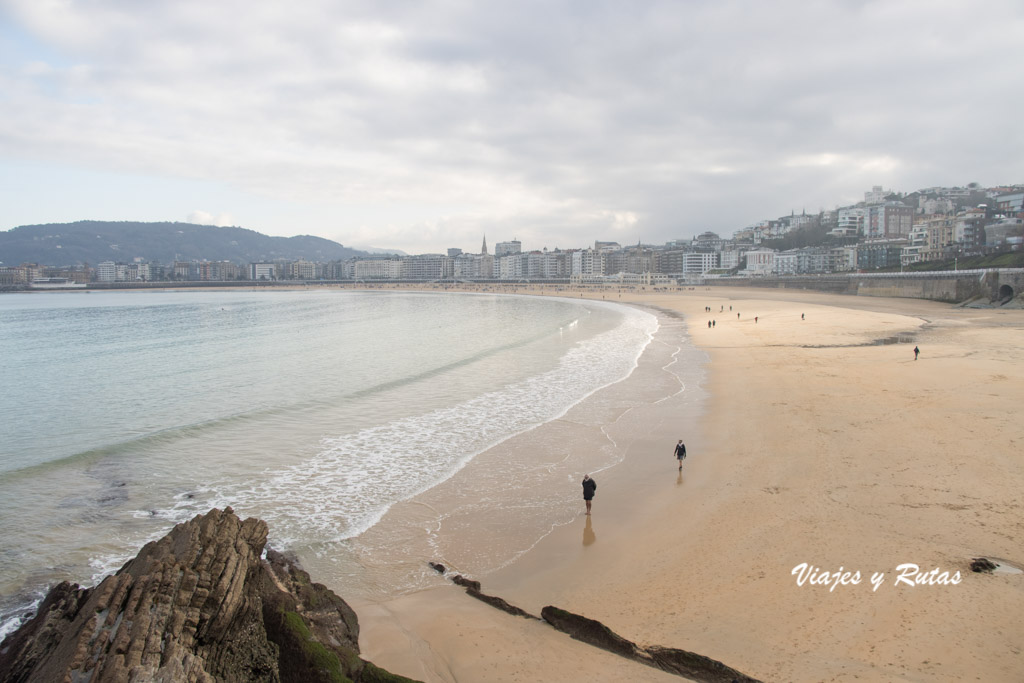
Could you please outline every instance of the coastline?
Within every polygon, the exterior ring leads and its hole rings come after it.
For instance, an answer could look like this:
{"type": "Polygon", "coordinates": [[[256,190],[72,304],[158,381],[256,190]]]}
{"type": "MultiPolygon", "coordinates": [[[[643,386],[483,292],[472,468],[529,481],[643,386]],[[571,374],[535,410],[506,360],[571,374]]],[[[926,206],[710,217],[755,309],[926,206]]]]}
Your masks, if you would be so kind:
{"type": "MultiPolygon", "coordinates": [[[[547,450],[551,477],[574,510],[570,519],[545,528],[523,528],[516,507],[531,505],[530,498],[543,492],[511,490],[509,500],[497,501],[493,515],[476,515],[442,538],[434,556],[418,559],[427,573],[426,561],[438,561],[455,572],[483,581],[483,592],[503,596],[501,578],[543,574],[556,558],[558,566],[584,559],[607,538],[626,533],[641,520],[625,502],[640,491],[653,495],[659,487],[654,474],[670,466],[673,488],[680,486],[671,447],[658,458],[648,457],[659,445],[648,435],[680,430],[670,422],[696,423],[702,411],[705,354],[686,342],[685,324],[676,314],[643,306],[659,318],[659,328],[630,376],[596,392],[571,408],[562,417],[504,441],[483,454],[453,478],[425,494],[395,506],[382,523],[395,526],[414,516],[417,507],[435,511],[457,508],[459,496],[473,496],[474,482],[508,458],[533,458],[547,450]],[[512,546],[533,545],[506,566],[494,566],[479,556],[508,541],[512,546]],[[592,518],[585,518],[579,479],[588,472],[600,483],[592,518]]],[[[431,588],[381,600],[368,597],[345,596],[361,618],[361,644],[368,658],[384,657],[393,671],[425,681],[484,680],[574,680],[596,666],[599,680],[679,680],[675,677],[574,641],[544,624],[509,616],[469,597],[443,577],[434,575],[431,588]],[[479,642],[485,632],[493,634],[482,649],[466,644],[479,642]]],[[[527,611],[539,615],[544,602],[528,606],[527,611]]]]}
{"type": "MultiPolygon", "coordinates": [[[[483,589],[535,614],[548,603],[598,620],[635,642],[690,649],[764,680],[952,680],[977,676],[984,680],[1015,680],[1024,668],[1017,617],[1024,607],[1024,575],[971,573],[967,566],[973,556],[1000,557],[1020,567],[1022,468],[1010,458],[1024,436],[1011,408],[1024,402],[1024,372],[1017,356],[1024,317],[1020,311],[967,310],[926,301],[864,298],[790,291],[714,290],[665,294],[623,293],[624,302],[685,315],[691,340],[710,357],[706,409],[677,422],[661,412],[673,403],[639,404],[619,426],[631,457],[600,475],[589,539],[584,517],[556,529],[511,565],[482,576],[483,589]],[[791,570],[804,561],[831,573],[842,568],[865,575],[860,585],[798,586],[791,570]],[[896,567],[904,562],[961,574],[957,585],[894,585],[896,567]],[[680,478],[671,455],[676,438],[685,438],[690,455],[680,478]],[[913,361],[912,344],[879,342],[907,336],[923,349],[920,361],[913,361]],[[867,579],[875,571],[886,575],[877,591],[867,579]]],[[[665,680],[667,675],[590,648],[548,629],[494,610],[441,581],[435,588],[391,600],[355,602],[363,627],[361,645],[369,658],[398,673],[432,681],[566,678],[665,680]]]]}

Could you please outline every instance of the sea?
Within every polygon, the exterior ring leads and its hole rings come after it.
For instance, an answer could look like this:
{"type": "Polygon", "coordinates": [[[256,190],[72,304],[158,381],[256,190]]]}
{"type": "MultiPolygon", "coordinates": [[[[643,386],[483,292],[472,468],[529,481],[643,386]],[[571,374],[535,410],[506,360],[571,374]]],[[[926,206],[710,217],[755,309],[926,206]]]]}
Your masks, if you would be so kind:
{"type": "Polygon", "coordinates": [[[594,392],[629,376],[659,327],[658,317],[640,309],[603,301],[485,293],[326,290],[55,292],[0,295],[0,595],[0,639],[28,616],[48,588],[62,579],[92,586],[173,526],[215,507],[232,506],[241,517],[256,516],[269,523],[269,545],[297,556],[355,557],[353,547],[395,506],[446,482],[489,448],[557,419],[594,392]]]}

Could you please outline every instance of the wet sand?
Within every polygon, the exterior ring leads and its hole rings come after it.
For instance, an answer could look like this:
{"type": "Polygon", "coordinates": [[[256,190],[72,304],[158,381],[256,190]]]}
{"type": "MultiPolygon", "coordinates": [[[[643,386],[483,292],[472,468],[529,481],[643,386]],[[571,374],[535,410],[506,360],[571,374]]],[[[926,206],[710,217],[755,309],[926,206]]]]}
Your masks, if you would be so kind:
{"type": "MultiPolygon", "coordinates": [[[[695,651],[763,680],[1020,680],[1024,672],[1024,574],[974,574],[967,568],[972,557],[996,557],[1024,567],[1024,425],[1024,312],[963,309],[921,300],[834,296],[792,291],[720,288],[667,294],[623,293],[621,301],[660,309],[666,334],[650,346],[634,376],[594,397],[620,406],[606,432],[625,459],[595,476],[599,484],[592,517],[582,515],[551,533],[510,565],[477,574],[458,560],[505,532],[500,520],[445,536],[446,553],[489,592],[535,614],[550,604],[597,619],[631,641],[695,651]],[[708,359],[702,388],[680,394],[666,392],[673,334],[687,334],[708,359]],[[802,563],[830,572],[851,572],[846,585],[798,585],[792,570],[802,563]],[[898,565],[915,563],[932,585],[896,583],[898,565]],[[681,474],[671,454],[677,438],[685,439],[689,453],[681,474]]],[[[507,680],[680,680],[573,641],[544,625],[498,612],[439,579],[436,587],[394,599],[353,601],[361,621],[363,656],[393,671],[426,681],[507,680]]],[[[588,442],[575,442],[570,424],[565,447],[584,466],[588,442]]]]}

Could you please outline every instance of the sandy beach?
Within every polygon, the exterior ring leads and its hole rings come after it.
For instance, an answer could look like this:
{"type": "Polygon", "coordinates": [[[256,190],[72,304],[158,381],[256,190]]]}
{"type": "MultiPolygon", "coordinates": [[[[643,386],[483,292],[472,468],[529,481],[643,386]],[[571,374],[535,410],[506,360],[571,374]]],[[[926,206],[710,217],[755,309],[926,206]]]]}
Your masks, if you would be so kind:
{"type": "MultiPolygon", "coordinates": [[[[592,515],[561,526],[508,566],[473,576],[471,557],[484,538],[499,544],[504,528],[499,517],[445,537],[444,557],[483,584],[483,590],[535,614],[549,604],[599,620],[630,641],[698,652],[762,680],[1016,681],[1024,677],[1024,573],[971,573],[970,559],[984,555],[1021,568],[1024,427],[1017,412],[1024,403],[1024,311],[962,308],[920,300],[833,296],[787,290],[716,289],[671,293],[623,293],[621,300],[658,311],[665,334],[650,345],[633,377],[587,399],[607,403],[616,420],[601,431],[625,456],[621,463],[595,474],[599,486],[592,515]],[[686,337],[703,358],[702,386],[666,393],[667,383],[678,381],[670,339],[686,337]],[[680,473],[671,452],[677,439],[684,438],[690,455],[680,473]],[[792,572],[806,562],[806,581],[792,572]]],[[[392,600],[356,600],[364,656],[391,671],[427,681],[628,680],[668,681],[680,679],[571,640],[543,623],[504,614],[469,597],[440,577],[436,587],[392,600]]],[[[583,468],[590,443],[574,441],[571,411],[557,437],[583,468]]],[[[481,457],[503,457],[539,435],[526,434],[481,457]]],[[[452,486],[464,491],[475,473],[469,468],[452,486]]]]}

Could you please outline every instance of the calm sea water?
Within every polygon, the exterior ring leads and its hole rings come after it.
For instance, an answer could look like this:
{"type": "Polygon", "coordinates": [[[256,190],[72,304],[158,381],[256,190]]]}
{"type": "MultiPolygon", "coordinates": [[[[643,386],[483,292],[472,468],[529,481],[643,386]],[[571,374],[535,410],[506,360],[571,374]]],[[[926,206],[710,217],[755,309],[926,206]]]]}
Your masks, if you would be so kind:
{"type": "Polygon", "coordinates": [[[0,397],[0,567],[0,638],[50,584],[64,579],[91,584],[135,554],[143,542],[163,535],[172,525],[216,506],[232,505],[241,516],[257,516],[269,522],[273,546],[284,549],[346,542],[370,529],[392,505],[443,482],[486,448],[556,417],[594,391],[628,375],[658,326],[653,315],[625,307],[565,299],[489,295],[330,291],[232,292],[171,292],[54,293],[0,296],[0,367],[5,382],[0,397]]]}

